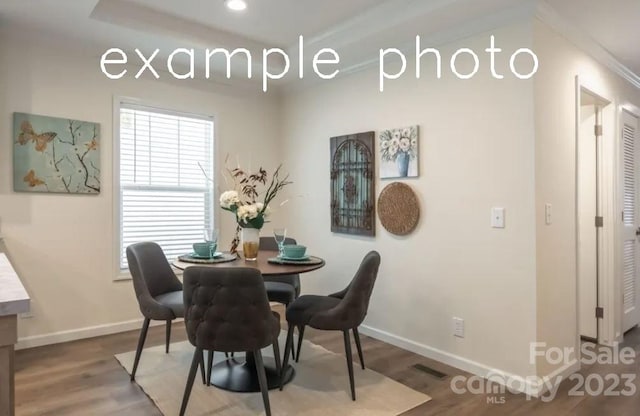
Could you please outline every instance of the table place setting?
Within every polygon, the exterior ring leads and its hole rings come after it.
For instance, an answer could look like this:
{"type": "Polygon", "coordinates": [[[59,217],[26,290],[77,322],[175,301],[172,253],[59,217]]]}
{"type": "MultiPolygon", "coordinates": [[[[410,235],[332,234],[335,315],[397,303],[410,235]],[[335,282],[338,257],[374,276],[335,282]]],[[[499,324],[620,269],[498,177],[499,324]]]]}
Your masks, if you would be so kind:
{"type": "MultiPolygon", "coordinates": [[[[243,252],[230,253],[218,251],[218,235],[217,230],[204,231],[204,241],[193,243],[193,252],[179,256],[171,263],[177,270],[184,270],[189,267],[198,266],[232,268],[243,267],[256,268],[265,276],[283,276],[310,272],[323,267],[326,262],[321,258],[307,254],[307,247],[296,243],[295,239],[287,239],[287,228],[275,228],[272,233],[276,244],[272,245],[267,244],[257,252],[255,260],[247,259],[243,252]]],[[[268,237],[262,237],[264,243],[268,237]]]]}
{"type": "Polygon", "coordinates": [[[274,235],[279,248],[279,256],[270,258],[266,261],[273,264],[288,265],[314,265],[323,263],[322,259],[316,257],[310,256],[306,254],[307,247],[302,245],[294,244],[290,244],[286,245],[282,243],[286,237],[286,229],[274,229],[274,235]]]}
{"type": "Polygon", "coordinates": [[[204,242],[197,242],[193,244],[193,252],[191,253],[179,256],[177,260],[184,262],[198,264],[212,264],[230,262],[237,259],[237,255],[217,251],[217,246],[218,234],[217,230],[204,229],[204,242]]]}

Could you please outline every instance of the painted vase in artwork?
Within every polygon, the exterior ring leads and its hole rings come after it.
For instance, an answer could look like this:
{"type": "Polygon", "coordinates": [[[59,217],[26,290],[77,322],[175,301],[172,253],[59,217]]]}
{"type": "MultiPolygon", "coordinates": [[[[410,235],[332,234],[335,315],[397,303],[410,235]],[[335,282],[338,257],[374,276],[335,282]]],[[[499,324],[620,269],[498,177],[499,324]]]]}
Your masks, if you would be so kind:
{"type": "Polygon", "coordinates": [[[242,238],[243,255],[247,261],[256,261],[258,256],[259,249],[260,229],[254,228],[242,228],[241,238],[242,238]]]}
{"type": "Polygon", "coordinates": [[[398,177],[407,177],[408,175],[409,169],[410,157],[409,153],[407,153],[401,152],[397,154],[396,163],[398,171],[398,177]]]}
{"type": "Polygon", "coordinates": [[[419,127],[415,125],[409,127],[387,130],[381,132],[379,138],[380,174],[380,179],[418,177],[419,155],[418,141],[419,137],[419,127]]]}

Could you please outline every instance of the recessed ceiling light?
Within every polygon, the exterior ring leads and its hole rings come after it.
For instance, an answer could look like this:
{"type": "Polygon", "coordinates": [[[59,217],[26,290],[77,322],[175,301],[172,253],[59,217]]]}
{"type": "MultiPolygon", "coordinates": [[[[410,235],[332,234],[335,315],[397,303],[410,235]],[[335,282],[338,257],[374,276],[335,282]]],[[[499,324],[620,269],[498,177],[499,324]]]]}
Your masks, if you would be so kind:
{"type": "Polygon", "coordinates": [[[245,0],[225,0],[225,4],[230,10],[237,11],[242,11],[246,9],[247,8],[247,4],[245,0]]]}

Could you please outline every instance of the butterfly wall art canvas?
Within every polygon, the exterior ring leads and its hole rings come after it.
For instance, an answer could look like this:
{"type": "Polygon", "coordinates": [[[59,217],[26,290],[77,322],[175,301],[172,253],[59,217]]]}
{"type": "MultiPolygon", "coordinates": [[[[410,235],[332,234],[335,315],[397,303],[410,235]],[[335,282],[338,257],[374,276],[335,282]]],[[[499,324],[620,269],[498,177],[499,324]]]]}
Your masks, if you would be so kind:
{"type": "Polygon", "coordinates": [[[14,113],[13,122],[13,160],[14,192],[68,193],[79,194],[99,194],[101,189],[100,174],[100,127],[97,123],[21,113],[14,113]]]}

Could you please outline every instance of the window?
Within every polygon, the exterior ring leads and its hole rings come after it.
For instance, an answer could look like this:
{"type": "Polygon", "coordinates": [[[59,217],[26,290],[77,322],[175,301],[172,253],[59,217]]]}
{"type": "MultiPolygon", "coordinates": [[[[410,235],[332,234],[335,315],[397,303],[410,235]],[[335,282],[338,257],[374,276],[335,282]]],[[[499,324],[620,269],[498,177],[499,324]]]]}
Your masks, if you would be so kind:
{"type": "Polygon", "coordinates": [[[213,226],[213,188],[203,172],[213,179],[213,122],[211,118],[187,115],[122,103],[120,107],[119,175],[120,179],[120,224],[119,265],[121,270],[127,269],[126,246],[143,241],[154,241],[160,245],[169,260],[192,250],[192,243],[202,241],[204,229],[213,226]]]}

